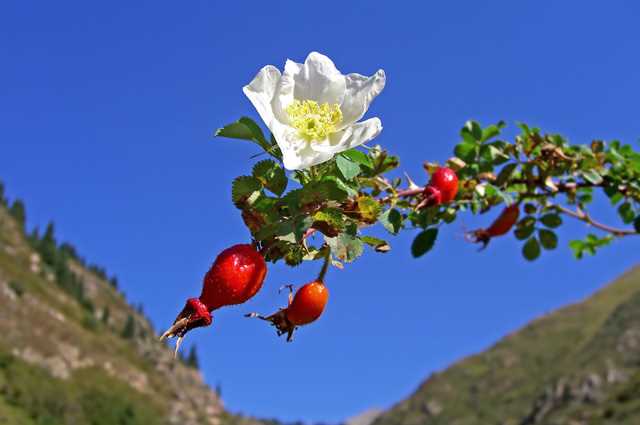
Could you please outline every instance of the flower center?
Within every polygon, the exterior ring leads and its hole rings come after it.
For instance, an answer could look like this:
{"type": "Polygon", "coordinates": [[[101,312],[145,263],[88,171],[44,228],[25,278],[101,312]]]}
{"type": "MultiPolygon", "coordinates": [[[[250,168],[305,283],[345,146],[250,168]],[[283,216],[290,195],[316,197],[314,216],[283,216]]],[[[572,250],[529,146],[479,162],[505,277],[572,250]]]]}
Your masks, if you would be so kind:
{"type": "Polygon", "coordinates": [[[342,113],[338,104],[333,104],[325,103],[319,104],[312,100],[305,100],[303,101],[295,100],[285,109],[291,121],[291,125],[298,130],[301,137],[308,141],[320,141],[326,139],[328,135],[336,131],[336,127],[342,122],[342,113]]]}

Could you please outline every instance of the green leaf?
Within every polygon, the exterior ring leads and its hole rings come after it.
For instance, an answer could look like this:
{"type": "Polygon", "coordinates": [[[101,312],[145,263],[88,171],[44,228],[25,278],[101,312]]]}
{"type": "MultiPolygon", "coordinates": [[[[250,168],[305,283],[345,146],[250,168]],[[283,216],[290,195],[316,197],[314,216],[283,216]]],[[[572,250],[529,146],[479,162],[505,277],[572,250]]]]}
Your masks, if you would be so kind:
{"type": "Polygon", "coordinates": [[[397,234],[401,228],[403,219],[401,214],[395,208],[390,208],[381,215],[380,214],[379,220],[387,231],[393,234],[397,234]]]}
{"type": "Polygon", "coordinates": [[[216,130],[213,136],[245,140],[251,141],[257,144],[266,151],[271,150],[272,145],[267,142],[261,129],[251,118],[243,117],[237,121],[216,130]]]}
{"type": "Polygon", "coordinates": [[[590,170],[585,170],[581,172],[582,176],[588,181],[593,184],[598,185],[602,183],[603,181],[602,177],[597,171],[593,169],[588,169],[590,170]]]}
{"type": "Polygon", "coordinates": [[[528,136],[530,135],[532,131],[531,130],[526,123],[519,122],[515,124],[521,129],[521,131],[523,136],[528,136]]]}
{"type": "Polygon", "coordinates": [[[535,225],[533,224],[528,224],[526,225],[519,225],[514,232],[515,237],[519,240],[524,240],[528,238],[532,235],[535,230],[535,225]]]}
{"type": "Polygon", "coordinates": [[[337,176],[333,175],[329,175],[322,178],[323,181],[330,181],[334,182],[337,188],[342,191],[347,193],[349,197],[358,195],[357,185],[353,182],[350,183],[353,185],[350,185],[337,176]]]}
{"type": "Polygon", "coordinates": [[[505,165],[501,170],[497,177],[496,182],[495,181],[496,186],[504,186],[509,180],[513,174],[513,173],[516,169],[518,165],[517,163],[512,163],[505,165]]]}
{"type": "Polygon", "coordinates": [[[483,142],[488,140],[499,135],[501,131],[502,128],[504,128],[505,124],[502,120],[496,124],[488,126],[482,130],[482,135],[481,139],[483,142]]]}
{"type": "Polygon", "coordinates": [[[562,223],[562,219],[560,215],[555,213],[550,213],[543,215],[540,219],[540,221],[546,226],[550,228],[555,228],[559,227],[562,223]]]}
{"type": "Polygon", "coordinates": [[[387,241],[375,237],[369,236],[361,236],[360,239],[369,246],[373,247],[376,252],[388,252],[391,248],[387,241]]]}
{"type": "Polygon", "coordinates": [[[299,265],[303,261],[305,254],[304,248],[299,245],[291,245],[289,249],[284,256],[285,263],[290,266],[295,266],[299,265]]]}
{"type": "Polygon", "coordinates": [[[369,196],[359,196],[357,200],[357,204],[359,216],[362,221],[372,224],[376,222],[381,210],[380,203],[376,200],[369,196]]]}
{"type": "Polygon", "coordinates": [[[253,171],[253,176],[261,182],[263,186],[278,196],[280,196],[286,189],[288,180],[284,171],[275,161],[269,160],[264,160],[255,164],[253,171]]]}
{"type": "Polygon", "coordinates": [[[480,154],[482,158],[491,163],[496,164],[503,163],[510,158],[505,154],[497,143],[487,144],[482,146],[480,150],[480,154]]]}
{"type": "Polygon", "coordinates": [[[242,208],[247,205],[251,205],[260,197],[262,190],[262,185],[258,179],[250,176],[240,176],[235,179],[232,184],[232,200],[238,208],[242,208]]]}
{"type": "Polygon", "coordinates": [[[319,182],[312,182],[306,185],[301,189],[300,202],[304,205],[316,203],[323,203],[329,200],[337,201],[339,202],[343,201],[348,197],[348,193],[340,188],[335,181],[329,180],[324,180],[319,182]]]}
{"type": "Polygon", "coordinates": [[[574,257],[577,259],[582,259],[583,257],[584,245],[583,241],[579,240],[574,240],[570,241],[569,246],[573,252],[574,257]]]}
{"type": "Polygon", "coordinates": [[[547,250],[551,250],[556,249],[558,242],[557,235],[553,231],[545,229],[541,229],[538,231],[538,235],[541,244],[543,248],[547,250]]]}
{"type": "Polygon", "coordinates": [[[282,199],[282,203],[286,206],[291,214],[297,214],[302,206],[302,199],[303,193],[302,189],[293,189],[288,192],[282,199]]]}
{"type": "Polygon", "coordinates": [[[342,233],[335,238],[324,237],[331,250],[332,254],[344,262],[352,262],[363,253],[363,242],[357,237],[349,235],[345,233],[342,233]]]}
{"type": "Polygon", "coordinates": [[[371,158],[365,153],[359,150],[355,149],[351,149],[342,153],[341,155],[360,165],[365,167],[371,169],[373,168],[373,164],[371,158]]]}
{"type": "Polygon", "coordinates": [[[340,209],[334,208],[327,208],[317,212],[313,216],[313,225],[324,234],[331,237],[335,237],[340,232],[344,230],[345,226],[345,217],[340,209]]]}
{"type": "MultiPolygon", "coordinates": [[[[508,193],[501,190],[495,186],[487,183],[484,187],[485,187],[485,196],[489,198],[493,197],[497,197],[501,199],[506,205],[512,205],[513,201],[512,197],[508,193]]],[[[480,186],[475,186],[478,187],[480,186]]]]}
{"type": "Polygon", "coordinates": [[[336,158],[336,164],[342,175],[346,180],[351,180],[355,178],[361,171],[360,167],[358,163],[354,162],[342,155],[338,155],[336,158]]]}
{"type": "Polygon", "coordinates": [[[473,142],[464,141],[455,146],[454,151],[455,155],[461,159],[466,162],[471,162],[475,161],[477,153],[478,148],[477,143],[473,142]]]}
{"type": "Polygon", "coordinates": [[[610,196],[610,204],[614,206],[624,198],[624,196],[622,193],[618,192],[614,193],[610,196]]]}
{"type": "Polygon", "coordinates": [[[481,141],[482,139],[483,134],[482,129],[479,123],[475,121],[471,120],[470,120],[465,123],[465,127],[473,137],[476,141],[481,141]]]}
{"type": "Polygon", "coordinates": [[[430,228],[423,231],[417,235],[413,242],[411,247],[412,255],[416,258],[420,257],[432,249],[434,245],[437,238],[438,232],[438,228],[430,228]]]}
{"type": "Polygon", "coordinates": [[[522,251],[524,258],[529,261],[533,261],[539,257],[541,252],[540,244],[536,238],[532,237],[532,238],[528,239],[524,245],[522,251]]]}
{"type": "Polygon", "coordinates": [[[634,223],[634,228],[636,232],[640,233],[640,215],[639,215],[635,218],[634,223]]]}
{"type": "Polygon", "coordinates": [[[632,205],[628,202],[623,202],[618,209],[618,213],[625,224],[628,224],[634,221],[635,217],[635,214],[633,210],[632,205]]]}
{"type": "Polygon", "coordinates": [[[253,235],[257,240],[266,240],[275,237],[281,240],[291,242],[299,242],[304,234],[311,226],[313,222],[312,218],[307,216],[299,216],[267,225],[266,225],[253,235]]]}

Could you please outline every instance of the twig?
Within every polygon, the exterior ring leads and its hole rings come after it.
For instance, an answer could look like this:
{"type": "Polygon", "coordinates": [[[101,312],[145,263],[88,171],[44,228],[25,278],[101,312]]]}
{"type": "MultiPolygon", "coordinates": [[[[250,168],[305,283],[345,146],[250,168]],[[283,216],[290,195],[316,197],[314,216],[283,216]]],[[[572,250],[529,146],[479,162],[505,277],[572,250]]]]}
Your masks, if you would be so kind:
{"type": "Polygon", "coordinates": [[[615,236],[620,237],[632,235],[638,235],[638,232],[628,229],[621,229],[606,225],[602,223],[598,222],[594,220],[585,212],[579,209],[576,211],[567,208],[560,205],[550,204],[550,206],[570,216],[587,223],[594,227],[604,231],[610,233],[615,236]]]}

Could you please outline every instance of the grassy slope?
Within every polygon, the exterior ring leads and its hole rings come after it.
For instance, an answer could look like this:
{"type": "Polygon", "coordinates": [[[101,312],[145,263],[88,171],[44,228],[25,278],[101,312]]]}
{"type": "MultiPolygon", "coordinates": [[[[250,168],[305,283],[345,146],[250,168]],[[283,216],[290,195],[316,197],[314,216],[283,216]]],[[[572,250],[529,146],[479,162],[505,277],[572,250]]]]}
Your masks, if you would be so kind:
{"type": "Polygon", "coordinates": [[[85,281],[86,295],[95,307],[93,311],[84,307],[55,283],[49,270],[41,264],[34,268],[33,252],[15,222],[0,205],[0,424],[53,425],[70,423],[87,424],[163,424],[167,423],[198,424],[226,422],[221,403],[203,382],[198,372],[172,360],[171,351],[157,342],[154,330],[146,318],[129,306],[123,296],[101,278],[74,263],[75,268],[85,281]],[[136,319],[136,337],[130,341],[119,336],[129,314],[136,319]],[[107,323],[100,318],[106,308],[111,312],[107,323]]]}
{"type": "Polygon", "coordinates": [[[640,423],[640,292],[640,268],[635,268],[584,302],[567,307],[534,321],[526,327],[507,337],[485,352],[462,360],[444,371],[433,375],[417,389],[415,393],[379,418],[374,425],[444,424],[449,425],[555,423],[560,424],[571,423],[569,419],[580,420],[574,423],[630,423],[629,415],[635,414],[635,423],[640,423]]]}

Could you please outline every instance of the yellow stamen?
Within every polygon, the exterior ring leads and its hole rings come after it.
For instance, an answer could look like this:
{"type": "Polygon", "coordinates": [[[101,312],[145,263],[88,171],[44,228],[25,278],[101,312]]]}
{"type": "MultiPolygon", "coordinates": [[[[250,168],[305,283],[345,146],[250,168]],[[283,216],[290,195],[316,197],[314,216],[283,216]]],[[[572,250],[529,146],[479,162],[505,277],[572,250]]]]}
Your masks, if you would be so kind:
{"type": "Polygon", "coordinates": [[[298,130],[301,136],[308,141],[320,141],[325,139],[332,133],[336,131],[336,127],[342,122],[342,113],[338,104],[331,105],[328,103],[319,104],[312,100],[305,100],[303,101],[295,100],[285,109],[291,121],[291,125],[298,130]]]}

